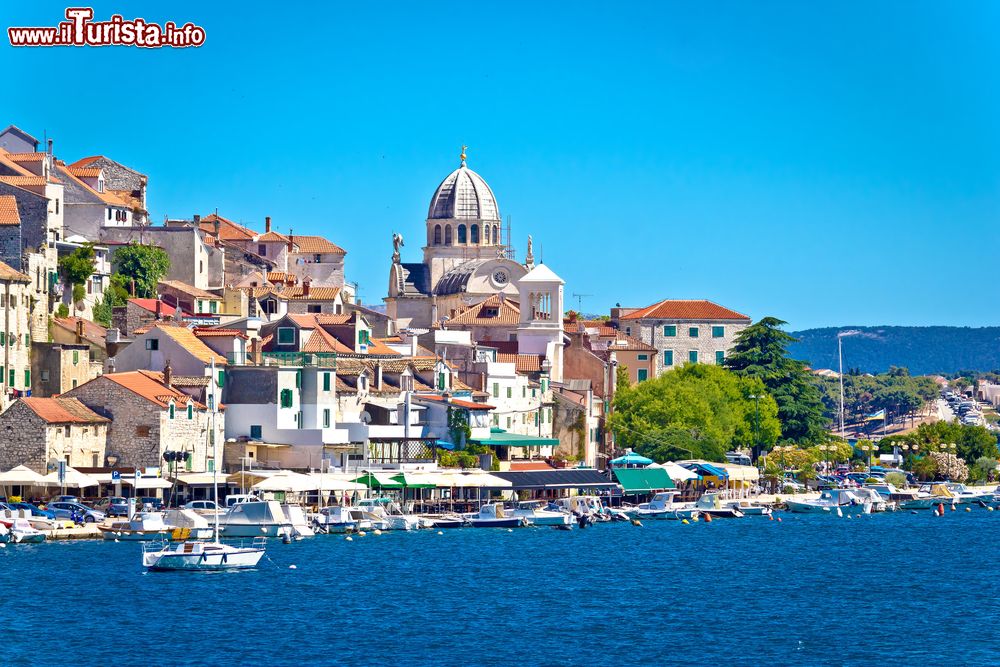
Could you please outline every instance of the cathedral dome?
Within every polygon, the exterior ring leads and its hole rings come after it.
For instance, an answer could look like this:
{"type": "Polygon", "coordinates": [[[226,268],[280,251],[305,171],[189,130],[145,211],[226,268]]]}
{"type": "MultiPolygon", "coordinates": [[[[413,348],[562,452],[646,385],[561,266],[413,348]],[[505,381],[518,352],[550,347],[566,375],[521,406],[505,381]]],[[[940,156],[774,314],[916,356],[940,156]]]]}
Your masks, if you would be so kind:
{"type": "Polygon", "coordinates": [[[430,203],[428,219],[461,219],[499,221],[500,217],[498,205],[492,190],[482,177],[467,167],[463,158],[461,166],[446,177],[437,188],[430,203]]]}

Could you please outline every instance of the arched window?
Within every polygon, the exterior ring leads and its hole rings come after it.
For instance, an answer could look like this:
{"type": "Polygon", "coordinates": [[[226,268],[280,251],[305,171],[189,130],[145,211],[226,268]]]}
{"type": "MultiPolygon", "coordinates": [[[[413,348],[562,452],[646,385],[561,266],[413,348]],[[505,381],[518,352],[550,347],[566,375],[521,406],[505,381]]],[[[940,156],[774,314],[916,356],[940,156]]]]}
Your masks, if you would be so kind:
{"type": "Polygon", "coordinates": [[[452,245],[452,227],[449,225],[445,227],[445,245],[452,245]]]}
{"type": "Polygon", "coordinates": [[[442,241],[442,234],[441,225],[439,224],[434,226],[433,241],[433,245],[440,245],[442,241]]]}
{"type": "Polygon", "coordinates": [[[490,226],[485,224],[483,228],[484,241],[485,245],[490,243],[490,226]]]}
{"type": "Polygon", "coordinates": [[[502,242],[499,234],[499,228],[496,224],[493,227],[493,242],[498,245],[502,242]]]}
{"type": "Polygon", "coordinates": [[[471,241],[472,244],[479,244],[479,229],[478,225],[474,224],[470,227],[471,241]]]}
{"type": "Polygon", "coordinates": [[[463,223],[458,226],[457,239],[457,243],[461,244],[465,244],[467,241],[466,227],[463,223]]]}

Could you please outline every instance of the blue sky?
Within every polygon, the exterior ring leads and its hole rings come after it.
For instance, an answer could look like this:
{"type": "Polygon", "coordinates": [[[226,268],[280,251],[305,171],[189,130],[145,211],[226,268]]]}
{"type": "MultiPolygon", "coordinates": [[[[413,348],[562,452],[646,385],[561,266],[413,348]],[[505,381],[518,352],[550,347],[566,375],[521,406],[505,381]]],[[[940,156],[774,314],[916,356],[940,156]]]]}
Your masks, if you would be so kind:
{"type": "MultiPolygon", "coordinates": [[[[100,152],[148,173],[153,220],[213,212],[260,227],[268,214],[280,231],[323,234],[348,250],[347,269],[367,303],[385,297],[393,230],[409,238],[405,258],[417,262],[429,197],[440,180],[457,165],[460,145],[469,144],[469,165],[491,183],[521,258],[529,232],[549,265],[565,279],[568,305],[582,292],[586,312],[606,312],[612,304],[645,305],[663,298],[708,298],[757,318],[774,314],[796,327],[869,324],[996,325],[1000,294],[994,285],[1000,205],[1000,102],[996,80],[1000,48],[993,32],[1000,19],[998,3],[879,2],[545,3],[492,2],[378,3],[155,3],[134,1],[94,4],[98,20],[116,12],[153,21],[195,22],[208,32],[200,49],[70,48],[0,50],[6,78],[0,120],[55,139],[56,154],[69,161],[100,152]]],[[[5,25],[56,25],[66,5],[1,1],[5,25]]]]}

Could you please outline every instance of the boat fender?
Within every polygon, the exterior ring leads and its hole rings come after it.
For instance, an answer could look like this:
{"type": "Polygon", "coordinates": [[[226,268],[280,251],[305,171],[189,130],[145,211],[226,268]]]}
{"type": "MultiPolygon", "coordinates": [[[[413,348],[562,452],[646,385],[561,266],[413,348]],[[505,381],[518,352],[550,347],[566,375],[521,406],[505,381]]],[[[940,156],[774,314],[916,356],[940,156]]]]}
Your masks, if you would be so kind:
{"type": "Polygon", "coordinates": [[[437,531],[438,536],[439,535],[443,535],[444,534],[443,531],[439,531],[441,530],[437,531]]]}
{"type": "Polygon", "coordinates": [[[837,516],[842,518],[843,514],[842,510],[839,506],[837,509],[837,516]]]}
{"type": "Polygon", "coordinates": [[[283,544],[290,544],[292,540],[290,536],[287,532],[283,534],[282,541],[283,544]]]}
{"type": "Polygon", "coordinates": [[[207,561],[207,553],[205,553],[203,552],[200,560],[203,562],[207,561]]]}
{"type": "Polygon", "coordinates": [[[768,517],[770,521],[773,521],[774,519],[773,515],[770,515],[769,513],[768,517]]]}
{"type": "Polygon", "coordinates": [[[641,527],[642,525],[641,521],[637,519],[633,519],[631,523],[635,526],[641,527]]]}
{"type": "Polygon", "coordinates": [[[944,511],[944,507],[943,503],[939,503],[938,505],[938,509],[939,515],[943,515],[944,511]]]}
{"type": "Polygon", "coordinates": [[[993,509],[995,508],[987,506],[987,511],[989,511],[991,512],[995,510],[993,509]]]}
{"type": "Polygon", "coordinates": [[[778,517],[777,520],[779,523],[782,522],[782,518],[780,517],[778,517]]]}
{"type": "Polygon", "coordinates": [[[706,523],[710,523],[712,520],[712,515],[710,514],[705,514],[705,521],[706,523]]]}
{"type": "Polygon", "coordinates": [[[353,541],[353,538],[351,536],[347,536],[345,539],[345,541],[353,541]]]}
{"type": "Polygon", "coordinates": [[[373,532],[373,534],[377,536],[382,535],[382,530],[380,529],[375,529],[373,532]]]}
{"type": "Polygon", "coordinates": [[[951,511],[957,511],[957,508],[955,504],[953,503],[951,506],[951,511]]]}
{"type": "Polygon", "coordinates": [[[965,510],[966,512],[970,512],[972,511],[970,507],[966,507],[965,510]]]}

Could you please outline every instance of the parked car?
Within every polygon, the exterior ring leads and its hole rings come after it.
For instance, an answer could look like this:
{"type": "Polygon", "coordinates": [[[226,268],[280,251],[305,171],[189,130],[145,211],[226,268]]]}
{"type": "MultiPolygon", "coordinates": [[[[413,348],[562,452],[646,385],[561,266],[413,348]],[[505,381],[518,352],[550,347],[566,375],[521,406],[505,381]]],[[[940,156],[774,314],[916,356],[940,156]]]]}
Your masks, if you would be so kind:
{"type": "Polygon", "coordinates": [[[94,509],[102,512],[109,517],[128,517],[129,502],[127,498],[121,497],[109,497],[100,499],[93,504],[94,509]]]}
{"type": "Polygon", "coordinates": [[[55,514],[55,518],[60,519],[73,519],[74,515],[86,523],[91,523],[102,522],[105,518],[105,514],[97,510],[88,507],[77,502],[56,501],[48,503],[47,509],[55,514]]]}
{"type": "Polygon", "coordinates": [[[164,508],[164,503],[162,499],[155,497],[139,497],[136,502],[138,507],[151,507],[155,510],[160,510],[164,508]]]}
{"type": "Polygon", "coordinates": [[[43,517],[49,519],[55,519],[56,517],[55,513],[49,510],[43,510],[36,506],[25,502],[9,502],[5,505],[10,509],[15,511],[22,510],[30,512],[30,516],[43,517]]]}
{"type": "Polygon", "coordinates": [[[199,511],[216,512],[224,509],[220,507],[213,501],[209,500],[196,500],[187,503],[184,505],[184,509],[189,509],[199,511]]]}
{"type": "Polygon", "coordinates": [[[51,498],[49,502],[59,502],[80,503],[80,499],[76,496],[70,495],[58,495],[51,498]]]}

